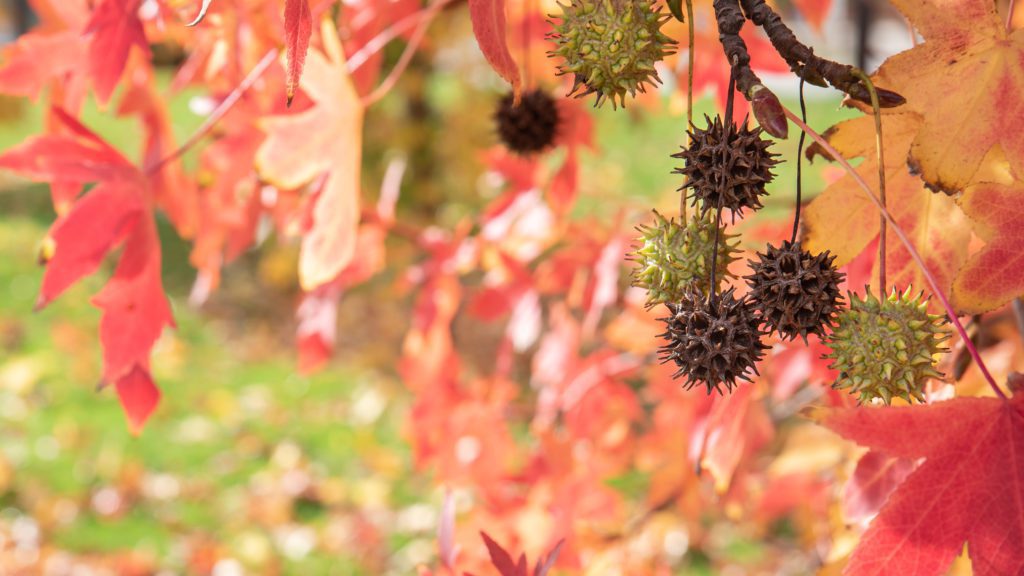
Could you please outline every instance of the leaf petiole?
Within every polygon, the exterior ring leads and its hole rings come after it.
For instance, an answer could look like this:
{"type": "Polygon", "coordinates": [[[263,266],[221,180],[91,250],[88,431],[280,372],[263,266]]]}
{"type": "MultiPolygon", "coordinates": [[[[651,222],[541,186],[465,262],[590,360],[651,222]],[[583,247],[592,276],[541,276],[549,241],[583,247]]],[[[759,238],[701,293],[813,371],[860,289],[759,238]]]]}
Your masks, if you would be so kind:
{"type": "Polygon", "coordinates": [[[989,385],[1000,399],[1008,401],[1006,394],[999,388],[980,355],[977,349],[971,341],[951,304],[922,258],[899,224],[894,219],[866,182],[842,155],[818,133],[811,128],[788,108],[783,107],[784,112],[788,118],[830,154],[859,185],[879,210],[882,216],[897,235],[926,279],[936,297],[942,305],[969,353],[979,368],[989,385]]]}

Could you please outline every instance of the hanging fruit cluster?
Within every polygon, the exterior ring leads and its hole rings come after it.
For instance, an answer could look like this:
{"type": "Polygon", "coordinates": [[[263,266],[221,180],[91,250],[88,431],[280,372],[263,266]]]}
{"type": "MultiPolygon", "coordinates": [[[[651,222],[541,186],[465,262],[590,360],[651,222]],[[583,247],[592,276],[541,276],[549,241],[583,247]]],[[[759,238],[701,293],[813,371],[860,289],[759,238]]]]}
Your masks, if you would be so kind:
{"type": "MultiPolygon", "coordinates": [[[[725,116],[705,117],[705,127],[689,126],[686,146],[671,156],[683,162],[674,172],[683,176],[680,222],[654,211],[652,223],[639,226],[637,244],[628,258],[634,263],[632,283],[647,292],[647,307],[663,305],[668,309],[659,354],[663,362],[673,362],[687,389],[703,384],[708,393],[730,391],[742,380],[751,380],[767,348],[766,339],[773,336],[785,341],[814,336],[830,344],[832,367],[841,373],[833,386],[857,393],[862,401],[923,400],[927,380],[942,376],[933,365],[947,335],[944,317],[929,314],[921,295],[911,300],[910,290],[882,299],[849,294],[850,306],[844,309],[840,286],[844,279],[829,252],[811,253],[798,242],[799,209],[795,218],[792,238],[778,246],[770,245],[749,262],[745,293],[738,294],[728,267],[738,258],[737,235],[727,233],[722,214],[729,213],[730,223],[760,209],[777,160],[766,134],[784,138],[788,128],[780,103],[749,68],[749,56],[738,32],[747,18],[764,29],[793,71],[804,81],[834,87],[866,102],[869,91],[854,68],[819,58],[796,40],[769,6],[760,0],[748,0],[749,7],[725,0],[714,3],[724,52],[733,66],[725,116]],[[751,101],[759,126],[735,125],[731,109],[736,91],[751,101]],[[688,203],[695,211],[686,217],[688,203]]],[[[551,23],[554,31],[547,36],[556,46],[548,54],[558,60],[559,75],[571,75],[572,83],[567,95],[579,98],[594,94],[596,107],[610,100],[614,109],[660,81],[656,66],[677,44],[660,30],[669,18],[654,0],[572,0],[551,23]]],[[[510,93],[500,101],[494,117],[501,140],[512,152],[525,156],[550,149],[559,131],[558,105],[546,91],[526,90],[518,101],[510,93]]],[[[878,88],[882,107],[902,104],[900,95],[878,88]]],[[[797,206],[800,201],[798,169],[797,206]]]]}

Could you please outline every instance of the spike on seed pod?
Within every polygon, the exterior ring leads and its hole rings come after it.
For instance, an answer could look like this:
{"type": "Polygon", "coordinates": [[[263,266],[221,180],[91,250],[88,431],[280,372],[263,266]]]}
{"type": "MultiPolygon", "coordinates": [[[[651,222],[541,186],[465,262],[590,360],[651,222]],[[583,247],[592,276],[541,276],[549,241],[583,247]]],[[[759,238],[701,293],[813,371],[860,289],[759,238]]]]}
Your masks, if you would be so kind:
{"type": "Polygon", "coordinates": [[[771,330],[777,332],[784,339],[795,339],[798,335],[806,342],[808,333],[824,337],[827,330],[831,329],[842,302],[839,286],[844,277],[832,264],[835,257],[827,251],[814,255],[802,249],[801,244],[785,241],[779,248],[769,245],[766,253],[758,253],[758,262],[749,261],[752,274],[745,277],[751,289],[749,296],[760,316],[771,330]]]}
{"type": "Polygon", "coordinates": [[[744,209],[758,210],[763,206],[759,197],[766,194],[765,185],[773,179],[771,168],[779,162],[774,159],[777,155],[768,151],[772,141],[762,138],[762,127],[749,128],[746,118],[739,129],[731,120],[727,138],[725,124],[720,115],[713,120],[705,116],[707,127],[702,130],[691,124],[690,145],[671,157],[684,160],[684,166],[673,171],[687,177],[681,190],[692,189],[692,202],[703,214],[717,209],[720,202],[722,207],[731,211],[734,217],[741,216],[744,209]]]}
{"type": "Polygon", "coordinates": [[[768,347],[761,342],[763,334],[751,304],[747,298],[735,299],[734,289],[730,288],[709,301],[701,291],[687,290],[679,302],[666,304],[671,315],[660,320],[666,324],[666,332],[660,336],[667,341],[658,349],[663,362],[673,361],[678,368],[673,378],[686,377],[685,388],[690,389],[703,382],[709,395],[714,391],[722,393],[722,385],[731,392],[739,380],[751,381],[750,374],[757,374],[756,365],[768,347]]]}
{"type": "Polygon", "coordinates": [[[500,100],[494,115],[498,134],[504,144],[513,152],[523,155],[538,153],[552,146],[558,131],[560,120],[559,111],[555,99],[542,90],[537,89],[523,93],[518,106],[514,101],[514,95],[510,92],[500,100]]]}
{"type": "Polygon", "coordinates": [[[934,367],[934,356],[949,351],[941,344],[951,336],[945,316],[928,314],[926,301],[921,293],[912,299],[909,287],[902,295],[894,289],[887,299],[880,300],[869,293],[865,299],[850,293],[850,308],[838,314],[837,324],[829,342],[832,352],[824,357],[833,361],[830,367],[841,372],[833,387],[859,394],[861,402],[878,398],[888,405],[895,396],[909,401],[924,401],[924,387],[929,379],[943,377],[934,367]]]}
{"type": "Polygon", "coordinates": [[[646,91],[646,85],[655,85],[661,82],[654,65],[666,56],[674,52],[675,42],[659,30],[671,16],[663,13],[654,0],[571,0],[569,5],[558,3],[562,11],[558,23],[552,22],[555,30],[549,36],[557,45],[548,55],[560,57],[563,61],[558,67],[558,75],[572,74],[574,81],[569,95],[581,97],[596,93],[595,106],[601,106],[605,100],[611,100],[613,108],[624,104],[626,96],[646,91]]]}
{"type": "Polygon", "coordinates": [[[641,233],[634,250],[629,257],[635,264],[632,285],[647,290],[647,307],[662,303],[679,301],[686,289],[692,286],[706,293],[709,289],[711,261],[715,259],[716,275],[716,285],[729,276],[728,265],[736,259],[737,249],[735,243],[730,243],[736,236],[727,234],[722,226],[718,226],[719,241],[717,258],[713,259],[716,227],[713,217],[693,215],[685,226],[680,225],[673,219],[667,219],[655,210],[652,225],[641,225],[636,229],[641,233]]]}

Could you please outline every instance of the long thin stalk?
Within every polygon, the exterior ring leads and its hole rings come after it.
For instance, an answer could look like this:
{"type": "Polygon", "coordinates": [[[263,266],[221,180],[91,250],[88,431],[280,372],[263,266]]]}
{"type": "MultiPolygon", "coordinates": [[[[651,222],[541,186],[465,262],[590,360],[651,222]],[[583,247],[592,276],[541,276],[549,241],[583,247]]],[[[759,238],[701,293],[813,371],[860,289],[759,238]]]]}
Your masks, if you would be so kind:
{"type": "Polygon", "coordinates": [[[436,0],[422,15],[418,25],[405,48],[399,60],[386,77],[375,90],[362,99],[363,106],[368,107],[382,99],[394,86],[407,67],[422,41],[431,22],[445,5],[454,0],[436,0]]]}
{"type": "MultiPolygon", "coordinates": [[[[790,244],[796,244],[798,236],[802,205],[802,176],[803,150],[806,134],[802,131],[799,138],[796,160],[796,188],[795,211],[790,244]]],[[[804,98],[804,90],[805,80],[801,77],[799,85],[799,100],[801,112],[801,117],[804,123],[807,123],[805,96],[804,98]]]]}
{"type": "MultiPolygon", "coordinates": [[[[872,81],[868,75],[858,68],[854,68],[852,74],[860,79],[866,86],[870,96],[874,117],[876,136],[876,148],[878,168],[879,188],[879,200],[883,209],[887,206],[885,168],[881,117],[878,96],[872,81]]],[[[878,259],[879,271],[879,298],[884,299],[888,290],[886,273],[887,269],[886,263],[887,247],[887,229],[885,217],[880,214],[879,221],[879,255],[878,259]]]]}
{"type": "MultiPolygon", "coordinates": [[[[715,233],[711,261],[708,301],[709,305],[713,304],[717,291],[717,283],[716,272],[722,223],[723,202],[725,194],[724,187],[725,179],[720,179],[719,186],[715,225],[715,233]]],[[[724,133],[722,142],[717,146],[728,147],[733,127],[733,119],[734,99],[736,88],[735,68],[731,68],[724,123],[724,133]]],[[[731,171],[734,158],[731,154],[729,165],[725,167],[725,171],[731,171]]]]}
{"type": "MultiPolygon", "coordinates": [[[[687,85],[687,124],[686,128],[687,138],[687,148],[692,144],[690,133],[693,123],[693,76],[695,61],[695,32],[692,0],[686,0],[688,32],[688,62],[687,85]]],[[[680,214],[683,226],[687,224],[687,204],[688,188],[684,186],[681,191],[680,204],[680,214]]]]}
{"type": "Polygon", "coordinates": [[[180,146],[170,154],[161,159],[154,164],[146,168],[146,172],[150,174],[157,172],[168,163],[179,158],[196,144],[211,131],[216,124],[241,98],[248,89],[252,87],[272,63],[277,59],[278,49],[270,49],[250,72],[240,83],[211,113],[194,133],[180,146]]]}
{"type": "Polygon", "coordinates": [[[877,208],[903,244],[927,281],[935,297],[939,300],[969,353],[979,368],[988,383],[998,397],[1004,400],[1009,400],[996,383],[976,348],[970,339],[951,304],[922,258],[899,224],[894,219],[858,172],[849,163],[827,140],[807,125],[792,111],[784,107],[783,110],[788,118],[830,154],[858,184],[877,208]]]}

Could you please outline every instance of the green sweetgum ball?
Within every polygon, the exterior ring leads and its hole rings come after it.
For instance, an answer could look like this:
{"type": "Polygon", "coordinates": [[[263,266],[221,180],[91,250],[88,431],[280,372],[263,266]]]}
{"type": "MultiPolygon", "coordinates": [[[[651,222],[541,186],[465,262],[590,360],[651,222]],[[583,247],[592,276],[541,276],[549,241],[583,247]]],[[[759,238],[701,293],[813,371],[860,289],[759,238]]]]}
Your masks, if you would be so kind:
{"type": "Polygon", "coordinates": [[[861,402],[879,398],[888,405],[893,397],[900,397],[910,402],[924,400],[924,390],[927,380],[943,376],[935,368],[935,356],[947,351],[941,344],[951,336],[945,316],[928,314],[926,301],[921,294],[913,298],[909,287],[901,296],[894,288],[888,298],[880,300],[869,293],[865,300],[850,292],[850,307],[838,315],[837,324],[829,343],[832,351],[826,358],[833,360],[831,367],[841,373],[833,386],[859,394],[861,402]]]}
{"type": "Polygon", "coordinates": [[[572,0],[569,5],[559,4],[562,10],[559,23],[553,24],[556,31],[549,36],[557,45],[549,54],[564,60],[559,66],[559,74],[573,74],[574,84],[570,94],[579,97],[596,94],[595,107],[610,99],[613,106],[624,105],[626,96],[646,91],[646,86],[661,83],[654,65],[675,50],[675,42],[659,30],[671,16],[664,14],[653,0],[572,0]]]}
{"type": "Polygon", "coordinates": [[[688,288],[695,288],[707,294],[710,286],[710,277],[716,229],[719,235],[715,290],[717,291],[723,279],[729,277],[728,265],[737,259],[736,236],[726,234],[724,228],[716,224],[714,215],[709,214],[704,217],[695,215],[683,226],[653,210],[654,222],[637,227],[640,236],[629,258],[635,263],[632,284],[647,291],[647,306],[653,306],[660,303],[678,302],[688,288]]]}

